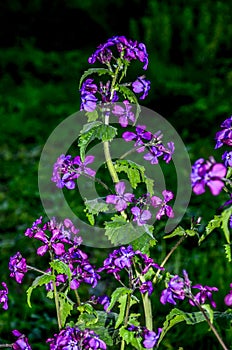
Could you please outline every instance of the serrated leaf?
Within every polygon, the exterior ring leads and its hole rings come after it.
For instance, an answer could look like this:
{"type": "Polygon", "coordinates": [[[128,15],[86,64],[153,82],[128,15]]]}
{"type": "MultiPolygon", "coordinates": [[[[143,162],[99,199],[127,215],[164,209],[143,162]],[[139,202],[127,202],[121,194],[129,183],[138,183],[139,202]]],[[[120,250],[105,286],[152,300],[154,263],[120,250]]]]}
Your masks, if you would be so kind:
{"type": "Polygon", "coordinates": [[[182,236],[186,235],[186,232],[184,228],[180,226],[178,226],[172,233],[163,237],[164,239],[169,238],[171,238],[177,236],[182,236]]]}
{"type": "Polygon", "coordinates": [[[152,234],[153,230],[154,229],[152,225],[147,225],[140,226],[134,225],[121,216],[116,215],[110,219],[112,220],[104,223],[105,227],[105,234],[111,242],[111,243],[115,245],[120,245],[125,243],[123,242],[131,242],[144,234],[142,233],[147,233],[152,239],[154,238],[152,234]]]}
{"type": "Polygon", "coordinates": [[[221,224],[221,216],[217,215],[215,215],[213,219],[209,221],[205,229],[205,233],[203,233],[203,234],[200,238],[198,242],[198,244],[202,244],[201,243],[214,229],[219,228],[220,228],[221,224]]]}
{"type": "Polygon", "coordinates": [[[86,112],[85,114],[87,117],[88,122],[93,122],[97,120],[99,116],[97,110],[95,109],[94,111],[90,112],[86,112]]]}
{"type": "Polygon", "coordinates": [[[62,328],[65,325],[67,317],[70,315],[71,315],[71,310],[72,312],[74,303],[70,301],[64,293],[59,293],[58,296],[59,303],[60,309],[60,313],[62,328]]]}
{"type": "Polygon", "coordinates": [[[85,153],[86,149],[92,140],[93,141],[94,139],[98,139],[104,142],[113,140],[117,133],[117,129],[111,125],[107,125],[97,121],[93,122],[85,125],[81,132],[81,134],[79,138],[78,145],[80,148],[80,156],[82,160],[83,161],[85,157],[85,153]]]}
{"type": "Polygon", "coordinates": [[[107,313],[104,311],[95,311],[95,314],[89,314],[85,313],[80,315],[76,324],[81,330],[88,328],[94,331],[108,346],[112,346],[118,343],[121,340],[117,338],[119,333],[115,328],[115,326],[118,316],[118,314],[113,312],[107,313]]]}
{"type": "Polygon", "coordinates": [[[140,183],[145,183],[145,184],[147,188],[147,192],[152,196],[154,193],[154,188],[153,190],[154,184],[154,180],[153,180],[149,178],[145,175],[145,167],[141,166],[134,162],[129,160],[121,159],[123,160],[117,160],[115,163],[115,169],[118,173],[123,172],[128,176],[128,180],[129,180],[132,187],[132,188],[136,189],[137,185],[140,183]]]}
{"type": "Polygon", "coordinates": [[[132,242],[131,243],[132,246],[135,251],[138,250],[145,254],[149,255],[151,246],[152,247],[155,246],[157,241],[153,238],[152,238],[146,233],[145,232],[142,236],[136,239],[132,242]]]}
{"type": "Polygon", "coordinates": [[[31,295],[33,291],[36,287],[44,285],[52,281],[55,281],[55,276],[53,275],[48,274],[44,274],[44,275],[39,276],[33,281],[31,286],[27,289],[26,294],[27,292],[27,301],[28,305],[31,309],[32,306],[31,305],[30,298],[31,300],[31,295]]]}
{"type": "Polygon", "coordinates": [[[231,245],[230,244],[226,244],[224,245],[225,249],[225,252],[227,260],[230,262],[232,261],[231,252],[231,245]]]}
{"type": "Polygon", "coordinates": [[[90,75],[94,74],[98,74],[100,76],[106,74],[108,74],[112,76],[114,74],[111,71],[105,68],[90,68],[84,72],[80,79],[79,86],[79,90],[81,87],[82,83],[84,79],[90,75]]]}
{"type": "MultiPolygon", "coordinates": [[[[168,331],[174,326],[179,323],[185,321],[187,325],[194,325],[198,323],[206,321],[204,316],[201,311],[197,312],[187,313],[183,311],[176,308],[175,308],[171,310],[171,311],[167,316],[162,328],[162,332],[159,339],[158,344],[159,345],[168,331]]],[[[208,317],[212,319],[213,316],[212,311],[209,305],[201,305],[203,306],[207,313],[208,317]]]]}
{"type": "Polygon", "coordinates": [[[131,294],[131,290],[125,287],[119,287],[117,288],[113,291],[113,292],[111,296],[110,305],[108,306],[108,310],[111,310],[122,295],[126,295],[131,294]]]}
{"type": "Polygon", "coordinates": [[[101,212],[106,212],[109,208],[109,207],[106,202],[105,202],[99,198],[95,198],[97,199],[89,200],[85,199],[84,201],[86,208],[86,210],[85,210],[87,218],[88,218],[91,225],[94,225],[95,221],[94,215],[98,215],[101,212]]]}

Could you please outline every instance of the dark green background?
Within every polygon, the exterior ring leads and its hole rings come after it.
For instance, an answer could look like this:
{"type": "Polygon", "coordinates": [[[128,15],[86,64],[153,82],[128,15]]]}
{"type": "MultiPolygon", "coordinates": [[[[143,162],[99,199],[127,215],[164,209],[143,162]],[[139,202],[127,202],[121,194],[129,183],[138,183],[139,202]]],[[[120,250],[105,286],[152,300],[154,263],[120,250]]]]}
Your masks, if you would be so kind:
{"type": "MultiPolygon", "coordinates": [[[[80,106],[78,84],[81,75],[89,66],[87,60],[98,44],[105,42],[110,36],[121,35],[146,44],[149,55],[149,67],[146,73],[147,79],[151,80],[151,91],[143,104],[164,116],[176,129],[186,144],[192,163],[198,158],[213,155],[220,161],[222,150],[214,151],[214,136],[222,121],[231,115],[232,62],[231,55],[232,31],[232,4],[228,1],[201,1],[197,0],[181,1],[136,0],[122,1],[91,0],[49,1],[37,0],[27,1],[9,0],[0,3],[0,111],[1,117],[0,140],[1,177],[0,186],[0,233],[1,281],[10,279],[7,267],[9,256],[19,250],[29,257],[34,251],[34,244],[24,237],[24,231],[38,217],[43,214],[37,183],[37,170],[40,153],[47,138],[60,121],[78,110],[80,106]]],[[[223,248],[225,241],[220,230],[216,232],[198,248],[196,239],[190,239],[175,255],[166,268],[179,274],[186,267],[193,282],[218,286],[221,291],[216,297],[219,310],[224,310],[223,297],[228,291],[231,275],[230,267],[225,258],[223,248]]],[[[29,334],[33,349],[49,348],[40,343],[42,338],[47,339],[51,334],[48,329],[55,329],[54,313],[48,301],[44,306],[43,293],[36,294],[37,301],[31,310],[24,306],[26,286],[19,286],[13,281],[9,281],[9,312],[0,311],[0,340],[9,342],[11,329],[16,328],[29,334]]],[[[185,349],[218,349],[219,345],[207,330],[207,326],[201,324],[195,327],[178,326],[169,335],[160,349],[177,349],[180,345],[185,349]]],[[[224,197],[212,197],[208,192],[200,197],[193,196],[185,220],[187,226],[192,215],[203,216],[203,224],[214,215],[216,209],[223,203],[224,197]]],[[[153,301],[156,327],[160,327],[168,307],[161,308],[156,294],[153,301]],[[155,312],[159,306],[159,315],[155,312]]],[[[153,251],[159,264],[172,242],[164,243],[153,251]]],[[[103,252],[97,250],[91,256],[92,262],[98,266],[102,260],[103,252]]],[[[228,344],[232,337],[229,330],[222,332],[228,344]]],[[[33,254],[29,264],[38,263],[37,258],[33,254]]],[[[29,275],[24,281],[30,282],[33,277],[29,275]]],[[[137,76],[136,67],[132,73],[137,76]]]]}

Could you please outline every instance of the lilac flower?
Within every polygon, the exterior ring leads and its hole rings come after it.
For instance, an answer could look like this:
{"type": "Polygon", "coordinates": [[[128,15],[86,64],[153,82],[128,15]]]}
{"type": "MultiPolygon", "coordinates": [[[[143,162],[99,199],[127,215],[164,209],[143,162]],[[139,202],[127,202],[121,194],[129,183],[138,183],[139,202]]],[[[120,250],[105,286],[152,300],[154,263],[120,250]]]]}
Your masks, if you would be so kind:
{"type": "Polygon", "coordinates": [[[174,305],[176,305],[176,303],[175,299],[184,300],[185,296],[185,280],[177,275],[176,275],[172,278],[171,278],[168,284],[168,288],[162,291],[161,297],[160,298],[160,302],[163,304],[170,303],[174,305]]]}
{"type": "Polygon", "coordinates": [[[5,282],[2,282],[2,285],[4,289],[2,290],[0,290],[0,304],[3,304],[2,308],[5,310],[9,309],[8,308],[8,288],[5,282]]]}
{"type": "Polygon", "coordinates": [[[138,249],[135,253],[138,257],[139,256],[142,261],[142,265],[140,261],[139,265],[140,269],[140,273],[141,275],[145,275],[151,267],[153,267],[160,270],[164,270],[164,268],[159,265],[158,264],[154,262],[154,260],[145,254],[141,253],[138,249]]]}
{"type": "Polygon", "coordinates": [[[20,284],[22,283],[22,280],[24,276],[27,271],[26,259],[22,257],[21,253],[19,252],[17,252],[14,256],[10,257],[9,266],[10,273],[10,277],[15,278],[16,282],[20,284]]]}
{"type": "Polygon", "coordinates": [[[227,170],[224,165],[220,163],[216,163],[213,157],[210,157],[210,159],[206,161],[202,158],[197,160],[192,167],[191,177],[192,187],[195,194],[199,195],[205,192],[205,186],[209,186],[211,193],[215,196],[219,194],[224,186],[223,178],[225,177],[227,170]]]}
{"type": "Polygon", "coordinates": [[[152,135],[150,132],[146,131],[146,126],[144,125],[139,125],[136,127],[136,131],[135,133],[127,131],[122,134],[123,139],[127,142],[134,140],[135,141],[134,146],[135,147],[137,152],[139,153],[144,151],[145,147],[145,144],[143,140],[148,141],[150,141],[152,137],[152,135]],[[139,147],[140,146],[142,147],[139,147]]]}
{"type": "Polygon", "coordinates": [[[152,294],[153,290],[153,286],[151,281],[145,281],[147,282],[143,282],[139,288],[140,292],[143,294],[147,292],[148,292],[149,297],[152,294]]]}
{"type": "Polygon", "coordinates": [[[224,301],[227,306],[232,307],[232,284],[231,282],[230,287],[231,289],[229,293],[225,296],[224,301]]]}
{"type": "Polygon", "coordinates": [[[94,94],[96,93],[98,89],[96,84],[93,83],[93,81],[95,80],[87,78],[89,79],[86,79],[83,83],[81,87],[80,92],[82,95],[87,94],[94,94]]]}
{"type": "Polygon", "coordinates": [[[138,226],[143,226],[147,221],[151,219],[152,215],[150,211],[148,210],[143,210],[138,207],[133,207],[132,206],[131,211],[134,216],[133,221],[136,221],[138,226]]]}
{"type": "Polygon", "coordinates": [[[108,296],[106,295],[102,296],[100,296],[97,298],[97,302],[102,305],[103,305],[103,307],[106,312],[109,312],[108,308],[110,304],[110,300],[108,296]]]}
{"type": "Polygon", "coordinates": [[[62,189],[65,185],[68,189],[72,189],[75,188],[75,184],[74,180],[77,178],[77,174],[75,172],[73,168],[73,164],[71,155],[64,156],[66,155],[62,154],[58,158],[53,167],[53,172],[52,176],[51,181],[55,182],[57,187],[62,189]]]}
{"type": "Polygon", "coordinates": [[[118,96],[116,91],[113,92],[113,96],[111,90],[111,83],[112,82],[108,81],[107,82],[104,86],[102,82],[100,82],[100,87],[99,92],[101,96],[102,102],[103,103],[114,102],[118,101],[118,96]]]}
{"type": "Polygon", "coordinates": [[[217,132],[215,136],[216,142],[216,144],[215,149],[222,147],[224,143],[225,144],[231,146],[232,146],[232,115],[231,117],[226,119],[221,125],[222,130],[217,132]]]}
{"type": "Polygon", "coordinates": [[[126,188],[124,182],[120,181],[115,186],[116,195],[107,195],[106,199],[106,203],[110,204],[110,203],[115,205],[116,210],[121,212],[121,211],[125,210],[128,204],[128,203],[132,202],[132,200],[134,197],[134,195],[130,193],[124,193],[126,188]]]}
{"type": "Polygon", "coordinates": [[[96,108],[97,104],[97,100],[98,100],[94,94],[90,93],[83,93],[85,94],[81,94],[81,103],[80,110],[84,110],[88,112],[93,112],[96,108]]]}
{"type": "Polygon", "coordinates": [[[172,208],[170,207],[172,206],[167,205],[167,201],[168,202],[173,199],[174,196],[172,192],[167,190],[161,191],[164,198],[163,200],[160,198],[156,196],[152,196],[151,199],[151,203],[154,208],[160,207],[159,211],[157,212],[156,217],[159,221],[160,220],[162,216],[166,215],[171,218],[175,217],[174,216],[174,213],[172,208]]]}
{"type": "Polygon", "coordinates": [[[139,77],[138,77],[136,81],[132,83],[132,87],[134,92],[137,93],[142,93],[142,96],[141,94],[140,99],[145,99],[148,94],[148,92],[150,89],[150,81],[145,79],[145,77],[143,76],[139,77]]]}
{"type": "Polygon", "coordinates": [[[162,328],[158,328],[158,330],[157,334],[153,331],[146,329],[144,329],[143,333],[144,341],[143,339],[143,344],[144,348],[149,349],[150,349],[156,346],[159,339],[160,335],[162,331],[162,328]]]}
{"type": "Polygon", "coordinates": [[[161,157],[163,155],[163,151],[161,151],[155,146],[151,146],[149,149],[149,153],[145,154],[143,158],[146,160],[148,160],[152,165],[157,164],[158,164],[159,160],[158,161],[158,157],[161,157]]]}
{"type": "Polygon", "coordinates": [[[23,334],[21,333],[17,330],[13,330],[12,332],[14,336],[18,337],[18,338],[12,345],[12,349],[15,350],[32,350],[30,345],[29,345],[27,337],[23,334]]]}
{"type": "Polygon", "coordinates": [[[227,168],[229,166],[232,167],[232,151],[229,152],[227,151],[226,150],[222,156],[222,160],[224,160],[224,163],[227,168]]]}
{"type": "Polygon", "coordinates": [[[132,107],[132,106],[128,100],[124,100],[123,103],[125,107],[123,107],[117,104],[114,107],[112,111],[112,113],[119,117],[119,122],[122,127],[127,127],[128,123],[128,120],[131,120],[134,124],[135,118],[135,116],[133,112],[131,111],[132,107]]]}
{"type": "Polygon", "coordinates": [[[93,162],[95,157],[90,155],[88,156],[86,156],[84,162],[82,162],[80,156],[76,156],[73,161],[73,165],[78,165],[77,171],[76,169],[77,177],[81,176],[79,175],[81,174],[86,174],[92,177],[94,177],[96,173],[96,171],[90,168],[89,168],[85,166],[93,162]]]}
{"type": "MultiPolygon", "coordinates": [[[[203,286],[199,284],[195,285],[191,288],[196,288],[200,290],[195,296],[194,299],[200,304],[204,304],[208,298],[208,301],[209,299],[211,305],[215,308],[216,308],[216,304],[212,297],[212,292],[217,291],[218,291],[218,288],[215,287],[203,286]]],[[[193,302],[190,298],[189,302],[191,305],[195,305],[194,300],[193,302]]]]}
{"type": "Polygon", "coordinates": [[[93,331],[88,329],[81,331],[77,326],[71,327],[69,326],[59,332],[59,334],[55,334],[53,338],[47,339],[47,343],[50,343],[50,350],[59,350],[57,349],[72,350],[86,349],[93,350],[101,349],[103,350],[107,349],[105,342],[101,340],[97,334],[93,331]]]}

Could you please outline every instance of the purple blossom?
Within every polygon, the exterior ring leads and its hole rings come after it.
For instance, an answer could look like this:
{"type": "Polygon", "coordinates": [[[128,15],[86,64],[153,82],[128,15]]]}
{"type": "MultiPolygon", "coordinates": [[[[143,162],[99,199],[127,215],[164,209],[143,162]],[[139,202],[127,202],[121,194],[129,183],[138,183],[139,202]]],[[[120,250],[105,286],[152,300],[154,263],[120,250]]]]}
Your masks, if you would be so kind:
{"type": "Polygon", "coordinates": [[[74,180],[77,178],[77,174],[75,172],[73,168],[73,164],[71,155],[64,156],[66,155],[62,154],[57,159],[53,167],[53,173],[51,179],[51,181],[55,182],[57,187],[62,189],[65,185],[68,189],[72,189],[75,188],[75,184],[74,180]]]}
{"type": "Polygon", "coordinates": [[[85,174],[89,176],[94,177],[96,173],[96,171],[86,166],[87,165],[94,162],[95,157],[90,155],[88,156],[86,156],[84,162],[82,162],[80,156],[76,156],[73,161],[73,165],[78,165],[77,171],[76,169],[77,177],[81,176],[79,175],[81,174],[85,174]]]}
{"type": "Polygon", "coordinates": [[[162,190],[163,200],[160,198],[156,196],[152,196],[151,199],[151,203],[154,208],[160,207],[159,208],[159,210],[156,215],[157,220],[160,220],[162,216],[166,215],[171,218],[175,217],[174,216],[174,213],[172,208],[170,207],[172,206],[167,205],[168,202],[173,199],[174,196],[172,192],[167,190],[164,190],[163,192],[162,190]]]}
{"type": "Polygon", "coordinates": [[[163,304],[170,303],[174,305],[176,305],[176,303],[175,299],[184,300],[185,296],[185,280],[177,275],[176,275],[172,278],[171,278],[168,284],[168,289],[167,287],[164,291],[163,289],[160,299],[160,302],[163,304]]]}
{"type": "Polygon", "coordinates": [[[80,110],[85,110],[87,112],[93,112],[96,108],[97,104],[97,100],[98,100],[94,94],[90,93],[83,93],[85,94],[81,94],[81,103],[80,110]]]}
{"type": "Polygon", "coordinates": [[[149,349],[150,349],[156,346],[158,342],[160,335],[162,331],[162,328],[158,328],[158,332],[156,333],[153,331],[146,329],[144,329],[143,333],[144,341],[143,339],[143,344],[144,348],[149,349]]]}
{"type": "Polygon", "coordinates": [[[72,350],[86,349],[93,350],[101,349],[103,350],[107,349],[105,342],[101,340],[97,334],[93,331],[88,329],[81,331],[77,326],[71,327],[69,326],[59,332],[59,334],[55,334],[53,338],[47,339],[47,343],[50,343],[50,350],[59,350],[57,349],[72,350]]]}
{"type": "Polygon", "coordinates": [[[220,163],[216,163],[213,157],[210,157],[210,159],[206,161],[202,158],[197,160],[192,167],[191,177],[192,187],[195,194],[199,195],[205,192],[205,186],[209,187],[212,194],[215,196],[219,194],[224,186],[223,178],[225,177],[227,170],[224,165],[220,163]]]}
{"type": "Polygon", "coordinates": [[[143,158],[146,160],[148,160],[152,165],[157,164],[158,164],[159,160],[157,159],[163,155],[163,152],[159,150],[156,146],[151,146],[149,149],[149,153],[145,154],[143,158]]]}
{"type": "Polygon", "coordinates": [[[128,120],[131,120],[134,124],[135,118],[135,116],[133,112],[131,111],[132,107],[132,106],[128,100],[125,100],[123,101],[124,107],[121,106],[117,104],[114,107],[112,111],[113,114],[119,117],[119,122],[122,127],[127,127],[128,123],[128,120]]]}
{"type": "Polygon", "coordinates": [[[110,203],[115,205],[116,210],[121,212],[121,211],[125,210],[128,205],[128,203],[131,203],[133,198],[134,198],[134,195],[130,193],[124,193],[126,188],[125,183],[121,181],[115,185],[115,187],[116,195],[108,195],[106,198],[106,203],[110,204],[110,203]]]}
{"type": "Polygon", "coordinates": [[[225,296],[224,300],[225,304],[229,307],[232,307],[232,284],[231,282],[230,287],[231,289],[229,293],[225,296]]]}
{"type": "Polygon", "coordinates": [[[225,144],[231,146],[232,146],[232,115],[231,117],[226,119],[220,126],[221,126],[222,130],[217,132],[215,136],[216,142],[215,150],[216,149],[222,147],[224,143],[225,144]]]}
{"type": "Polygon", "coordinates": [[[147,282],[143,282],[139,288],[140,292],[143,294],[147,292],[149,296],[152,294],[153,290],[153,286],[151,281],[145,281],[147,282]]]}
{"type": "Polygon", "coordinates": [[[139,226],[142,226],[146,224],[148,220],[150,220],[152,216],[151,212],[149,210],[145,210],[141,209],[138,207],[133,207],[132,206],[131,211],[134,216],[133,219],[133,221],[137,222],[138,227],[139,226]]]}
{"type": "Polygon", "coordinates": [[[8,288],[6,283],[4,282],[2,282],[2,285],[4,289],[2,290],[0,290],[0,304],[3,304],[2,308],[5,310],[9,309],[8,308],[8,288]]]}
{"type": "Polygon", "coordinates": [[[138,125],[136,128],[136,131],[134,132],[136,133],[127,131],[122,134],[123,139],[127,142],[134,140],[135,141],[134,146],[135,147],[137,152],[139,153],[144,151],[145,149],[145,145],[144,140],[146,141],[150,141],[152,138],[152,133],[147,131],[146,130],[146,126],[144,125],[138,125]]]}
{"type": "Polygon", "coordinates": [[[99,296],[97,299],[97,303],[101,304],[106,312],[109,312],[108,308],[110,304],[110,300],[108,296],[106,295],[102,296],[99,296]]]}
{"type": "Polygon", "coordinates": [[[22,280],[24,276],[27,271],[26,259],[22,257],[21,253],[19,252],[17,252],[14,256],[10,257],[9,266],[10,273],[10,277],[15,278],[16,282],[20,284],[22,283],[22,280]]]}
{"type": "Polygon", "coordinates": [[[118,96],[116,91],[113,92],[113,96],[112,94],[111,87],[111,83],[110,81],[106,81],[108,82],[104,85],[101,81],[100,84],[100,88],[99,92],[101,96],[102,101],[103,103],[114,102],[118,101],[118,96]]]}
{"type": "Polygon", "coordinates": [[[222,160],[223,160],[226,167],[230,167],[228,166],[232,167],[232,151],[229,152],[227,151],[226,150],[222,156],[222,160]]]}
{"type": "Polygon", "coordinates": [[[145,99],[148,94],[148,93],[150,89],[150,81],[144,78],[146,77],[142,76],[140,77],[138,77],[136,81],[132,83],[132,87],[134,92],[137,93],[142,93],[142,96],[141,94],[140,99],[145,99]]]}
{"type": "MultiPolygon", "coordinates": [[[[208,299],[211,305],[215,308],[216,308],[216,304],[212,297],[212,292],[217,291],[218,291],[218,288],[215,287],[203,286],[199,284],[195,285],[191,288],[196,288],[200,290],[195,296],[194,299],[197,303],[202,304],[204,304],[206,301],[208,299]]],[[[193,302],[190,298],[189,302],[191,305],[195,305],[194,301],[193,302]]]]}
{"type": "Polygon", "coordinates": [[[27,337],[23,334],[21,333],[17,330],[13,330],[12,332],[14,336],[18,337],[18,338],[12,345],[12,349],[15,350],[31,350],[31,346],[29,345],[27,337]]]}
{"type": "Polygon", "coordinates": [[[157,139],[157,135],[153,135],[153,139],[151,142],[151,144],[155,144],[149,147],[149,153],[148,153],[144,155],[144,159],[148,160],[152,164],[158,164],[158,158],[162,156],[164,161],[167,163],[168,163],[171,161],[173,153],[174,153],[175,147],[173,142],[168,142],[166,147],[161,143],[159,139],[157,139]]]}

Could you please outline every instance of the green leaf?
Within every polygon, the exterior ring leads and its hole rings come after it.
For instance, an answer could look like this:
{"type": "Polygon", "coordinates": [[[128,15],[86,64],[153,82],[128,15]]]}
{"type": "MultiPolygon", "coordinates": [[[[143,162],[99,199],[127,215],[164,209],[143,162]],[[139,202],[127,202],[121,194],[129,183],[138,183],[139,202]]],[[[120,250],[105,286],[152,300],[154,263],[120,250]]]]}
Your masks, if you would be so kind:
{"type": "Polygon", "coordinates": [[[116,215],[110,219],[112,220],[104,223],[105,227],[105,235],[108,237],[112,244],[116,245],[120,245],[125,243],[123,242],[131,242],[146,233],[153,239],[154,238],[152,234],[153,230],[154,229],[152,225],[147,225],[140,226],[134,225],[121,216],[116,215]]]}
{"type": "Polygon", "coordinates": [[[132,345],[133,349],[142,350],[145,348],[141,345],[142,338],[140,337],[135,336],[134,332],[127,330],[125,327],[121,327],[119,331],[120,335],[124,340],[128,346],[130,344],[132,345]]]}
{"type": "Polygon", "coordinates": [[[229,244],[225,244],[224,247],[225,247],[225,251],[226,257],[230,263],[232,261],[231,252],[231,245],[229,244]]]}
{"type": "MultiPolygon", "coordinates": [[[[175,308],[171,310],[171,311],[167,316],[162,328],[162,332],[159,339],[158,344],[159,345],[168,331],[174,326],[179,323],[185,321],[187,325],[194,325],[198,323],[206,321],[204,316],[201,311],[197,312],[187,313],[176,308],[175,308]]],[[[213,317],[213,312],[210,307],[209,305],[202,305],[206,311],[209,318],[212,319],[213,317]]]]}
{"type": "Polygon", "coordinates": [[[58,297],[59,301],[60,311],[61,321],[62,327],[65,325],[67,317],[70,315],[71,315],[71,311],[73,310],[74,303],[68,298],[67,297],[65,293],[58,293],[58,297]]]}
{"type": "Polygon", "coordinates": [[[115,329],[115,325],[119,314],[111,312],[107,313],[104,311],[95,311],[95,314],[92,314],[84,313],[80,315],[76,324],[81,330],[88,328],[92,330],[109,346],[113,346],[120,342],[119,335],[119,331],[115,329]]]}
{"type": "Polygon", "coordinates": [[[145,232],[142,236],[134,240],[131,244],[133,248],[135,251],[138,250],[145,254],[149,255],[150,252],[150,248],[156,245],[157,240],[153,238],[151,238],[151,236],[146,233],[145,232]]]}
{"type": "Polygon", "coordinates": [[[52,268],[59,274],[63,274],[67,275],[69,282],[71,281],[72,274],[70,269],[69,266],[62,261],[58,259],[51,261],[50,264],[51,268],[52,268]]]}
{"type": "Polygon", "coordinates": [[[111,71],[105,68],[89,68],[88,70],[84,72],[80,79],[79,86],[79,90],[81,87],[82,83],[84,79],[90,75],[94,74],[98,74],[100,76],[106,74],[108,74],[112,76],[114,74],[111,71]]]}
{"type": "Polygon", "coordinates": [[[44,275],[39,276],[33,281],[32,285],[28,288],[26,292],[27,294],[27,301],[28,305],[31,309],[32,306],[31,305],[30,298],[31,300],[31,295],[33,291],[36,287],[44,285],[52,281],[55,281],[55,276],[53,275],[48,274],[44,274],[44,275]]]}
{"type": "Polygon", "coordinates": [[[114,137],[115,137],[117,133],[117,129],[116,128],[109,125],[104,124],[98,121],[94,121],[96,122],[89,123],[85,125],[80,133],[79,142],[78,140],[78,145],[80,148],[80,156],[82,160],[83,161],[85,157],[85,153],[86,149],[92,140],[93,141],[94,139],[98,139],[104,142],[107,141],[112,141],[114,137]]]}
{"type": "Polygon", "coordinates": [[[128,176],[128,180],[129,180],[132,187],[132,188],[136,189],[137,185],[140,183],[145,183],[147,188],[147,192],[152,196],[154,193],[154,188],[153,190],[154,184],[154,180],[151,179],[145,176],[145,168],[142,166],[132,161],[123,159],[121,160],[116,160],[115,165],[115,169],[118,173],[123,172],[128,176]]]}
{"type": "Polygon", "coordinates": [[[178,226],[172,233],[163,237],[163,238],[167,239],[165,238],[171,238],[177,236],[182,236],[186,235],[186,232],[184,228],[180,226],[178,226]]]}
{"type": "Polygon", "coordinates": [[[85,115],[87,116],[88,122],[93,122],[97,120],[98,118],[98,113],[96,109],[94,111],[90,112],[86,112],[85,115]]]}
{"type": "Polygon", "coordinates": [[[108,309],[109,310],[111,310],[122,295],[126,295],[131,294],[131,290],[125,287],[119,287],[115,289],[111,296],[110,306],[109,304],[108,309]]]}
{"type": "Polygon", "coordinates": [[[91,225],[94,225],[95,221],[94,215],[98,215],[101,212],[106,212],[109,208],[109,207],[106,202],[102,201],[101,198],[95,198],[97,199],[89,200],[85,199],[84,202],[86,207],[85,211],[91,225]]]}
{"type": "Polygon", "coordinates": [[[232,207],[230,207],[222,212],[221,217],[221,227],[224,233],[227,243],[230,244],[230,238],[229,225],[229,221],[232,214],[232,207]]]}
{"type": "Polygon", "coordinates": [[[205,229],[205,233],[203,233],[203,234],[200,238],[198,242],[200,245],[202,241],[216,228],[220,228],[221,224],[221,216],[217,215],[215,215],[213,219],[209,221],[205,229]]]}

